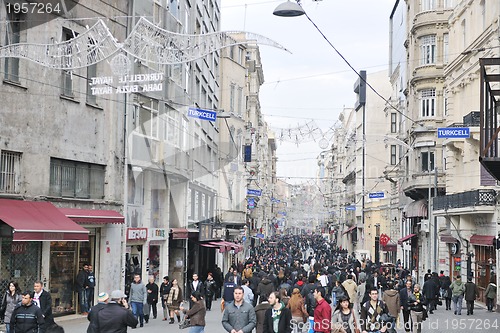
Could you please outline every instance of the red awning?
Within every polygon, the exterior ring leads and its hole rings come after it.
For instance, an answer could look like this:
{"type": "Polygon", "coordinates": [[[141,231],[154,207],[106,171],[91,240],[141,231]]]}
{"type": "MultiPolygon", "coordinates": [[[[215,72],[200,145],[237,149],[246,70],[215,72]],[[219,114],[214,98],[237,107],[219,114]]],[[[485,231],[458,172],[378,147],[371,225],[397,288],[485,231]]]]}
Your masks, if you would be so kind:
{"type": "Polygon", "coordinates": [[[209,243],[198,243],[199,246],[211,248],[219,248],[219,246],[218,245],[214,245],[209,243]]]}
{"type": "Polygon", "coordinates": [[[479,235],[475,234],[470,237],[470,244],[474,245],[485,246],[493,246],[493,241],[495,237],[496,236],[486,235],[479,235]]]}
{"type": "Polygon", "coordinates": [[[343,235],[351,232],[357,227],[355,226],[353,226],[351,227],[342,233],[343,235]]]}
{"type": "Polygon", "coordinates": [[[107,224],[111,223],[116,224],[124,224],[124,216],[117,212],[112,210],[92,210],[72,208],[58,208],[64,215],[72,220],[77,223],[82,224],[107,224]]]}
{"type": "Polygon", "coordinates": [[[88,237],[89,231],[78,225],[59,211],[52,203],[44,201],[24,201],[18,200],[0,199],[0,220],[7,224],[13,228],[13,241],[88,241],[88,237]]]}
{"type": "Polygon", "coordinates": [[[171,227],[170,232],[172,235],[172,239],[188,239],[189,232],[188,229],[184,228],[172,228],[171,227]]]}
{"type": "Polygon", "coordinates": [[[395,244],[388,244],[385,246],[381,246],[381,250],[383,251],[392,252],[396,252],[397,250],[397,245],[395,244]]]}
{"type": "Polygon", "coordinates": [[[449,234],[444,234],[440,235],[440,241],[446,243],[457,243],[458,241],[457,239],[449,234]]]}
{"type": "Polygon", "coordinates": [[[398,244],[402,244],[403,242],[407,241],[416,236],[416,234],[410,234],[406,236],[401,238],[401,239],[398,240],[398,244]]]}

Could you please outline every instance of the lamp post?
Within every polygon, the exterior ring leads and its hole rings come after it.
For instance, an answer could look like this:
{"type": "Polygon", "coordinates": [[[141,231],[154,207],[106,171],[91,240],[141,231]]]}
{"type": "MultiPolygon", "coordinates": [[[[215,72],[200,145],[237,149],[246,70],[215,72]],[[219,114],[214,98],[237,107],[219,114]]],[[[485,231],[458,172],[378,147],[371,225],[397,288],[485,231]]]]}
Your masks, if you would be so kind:
{"type": "Polygon", "coordinates": [[[288,1],[281,4],[274,10],[273,14],[277,16],[286,17],[294,17],[304,15],[305,13],[300,4],[300,1],[297,0],[297,2],[288,1]]]}

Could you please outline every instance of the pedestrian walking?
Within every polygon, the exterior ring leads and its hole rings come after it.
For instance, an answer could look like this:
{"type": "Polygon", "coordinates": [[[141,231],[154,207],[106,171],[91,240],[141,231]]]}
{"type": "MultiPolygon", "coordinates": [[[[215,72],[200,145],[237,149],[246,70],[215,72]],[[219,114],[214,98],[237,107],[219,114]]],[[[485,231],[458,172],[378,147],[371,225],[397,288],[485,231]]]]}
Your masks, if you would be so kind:
{"type": "Polygon", "coordinates": [[[88,265],[86,262],[82,267],[82,268],[78,273],[75,280],[76,290],[78,294],[78,299],[80,307],[80,313],[83,315],[87,315],[89,310],[88,305],[86,289],[87,278],[88,274],[88,265]]]}
{"type": "Polygon", "coordinates": [[[250,281],[247,279],[243,279],[242,283],[242,287],[244,291],[244,301],[252,305],[253,305],[254,294],[250,287],[250,281]]]}
{"type": "Polygon", "coordinates": [[[396,322],[397,322],[399,316],[400,310],[400,295],[398,291],[394,289],[394,283],[391,281],[386,282],[387,288],[383,293],[382,300],[387,306],[389,312],[392,317],[394,317],[396,322]]]}
{"type": "Polygon", "coordinates": [[[168,276],[164,276],[163,278],[163,282],[161,284],[159,289],[160,293],[160,297],[163,310],[163,319],[161,320],[165,321],[169,318],[168,311],[169,313],[167,302],[171,287],[171,284],[168,276]]]}
{"type": "Polygon", "coordinates": [[[452,291],[451,291],[450,287],[452,282],[449,276],[446,276],[441,279],[441,288],[445,302],[446,310],[451,310],[452,291]]]}
{"type": "Polygon", "coordinates": [[[188,310],[181,306],[179,309],[185,313],[185,320],[188,319],[190,320],[190,324],[189,333],[203,333],[206,325],[205,316],[206,318],[206,310],[202,296],[201,292],[195,291],[190,296],[193,306],[188,310]]]}
{"type": "Polygon", "coordinates": [[[291,322],[292,318],[290,309],[286,308],[284,303],[281,300],[280,296],[278,292],[273,292],[268,296],[268,301],[271,306],[270,308],[266,310],[264,323],[263,328],[263,333],[291,333],[292,329],[291,322]]]}
{"type": "Polygon", "coordinates": [[[213,277],[213,274],[209,272],[207,276],[207,278],[204,284],[205,294],[206,311],[211,311],[212,303],[213,299],[217,292],[218,288],[215,281],[213,277]]]}
{"type": "Polygon", "coordinates": [[[473,315],[474,309],[474,302],[475,300],[479,295],[478,289],[475,283],[472,282],[472,278],[468,278],[468,280],[465,286],[464,296],[466,301],[467,311],[467,315],[473,315]]]}
{"type": "Polygon", "coordinates": [[[169,312],[170,319],[169,324],[173,324],[174,322],[174,315],[176,316],[179,323],[180,323],[181,319],[180,318],[180,306],[183,300],[182,291],[183,290],[179,287],[177,279],[173,279],[172,282],[172,286],[168,295],[167,302],[167,304],[169,312]]]}
{"type": "Polygon", "coordinates": [[[98,303],[90,309],[87,318],[89,322],[89,325],[87,329],[87,333],[100,333],[100,329],[98,320],[97,316],[100,310],[102,310],[109,300],[109,295],[105,292],[103,292],[98,294],[98,303]]]}
{"type": "Polygon", "coordinates": [[[332,331],[350,333],[360,332],[359,322],[360,323],[357,312],[353,308],[350,304],[349,297],[343,296],[338,299],[338,304],[332,316],[332,331]]]}
{"type": "MultiPolygon", "coordinates": [[[[189,296],[195,292],[195,291],[199,292],[202,296],[203,297],[205,293],[204,289],[204,285],[202,281],[199,280],[199,277],[197,273],[192,274],[192,280],[189,282],[187,291],[189,296]]],[[[190,308],[193,304],[192,302],[190,298],[189,302],[190,308]]]]}
{"type": "Polygon", "coordinates": [[[457,315],[461,315],[461,313],[463,297],[465,290],[465,285],[462,281],[460,275],[457,275],[455,279],[451,285],[450,284],[450,288],[452,292],[452,299],[454,310],[454,314],[457,315]]]}
{"type": "Polygon", "coordinates": [[[360,322],[361,328],[363,333],[372,332],[385,332],[386,328],[382,319],[382,315],[388,313],[388,309],[384,302],[378,299],[379,296],[378,289],[375,284],[371,284],[371,288],[369,294],[370,300],[364,303],[361,309],[360,322]]]}
{"type": "Polygon", "coordinates": [[[10,281],[8,286],[8,290],[4,294],[0,308],[0,317],[4,322],[6,326],[6,333],[11,333],[10,324],[12,314],[15,308],[22,300],[21,291],[17,282],[10,281]]]}
{"type": "Polygon", "coordinates": [[[41,331],[44,324],[44,320],[42,312],[40,308],[33,303],[30,291],[22,292],[22,298],[21,305],[17,307],[13,310],[10,323],[11,328],[14,333],[36,333],[41,331]]]}
{"type": "Polygon", "coordinates": [[[98,333],[127,333],[127,327],[136,328],[138,324],[138,320],[130,310],[130,307],[126,299],[128,297],[120,290],[115,290],[111,292],[108,304],[104,305],[100,311],[96,315],[96,319],[99,329],[98,333]]]}
{"type": "Polygon", "coordinates": [[[486,289],[484,293],[486,300],[487,309],[490,313],[494,311],[495,303],[497,292],[497,286],[496,286],[494,278],[492,278],[486,289]]]}
{"type": "Polygon", "coordinates": [[[314,297],[316,301],[316,305],[314,309],[314,322],[313,329],[315,333],[330,333],[331,329],[331,325],[332,311],[330,305],[325,298],[326,292],[324,288],[320,286],[317,286],[314,291],[314,297]]]}
{"type": "Polygon", "coordinates": [[[38,306],[42,312],[44,319],[44,323],[41,328],[41,333],[45,333],[45,328],[54,324],[54,318],[52,312],[52,303],[51,296],[49,292],[43,289],[43,283],[39,280],[34,282],[34,291],[33,295],[32,302],[38,306]]]}
{"type": "Polygon", "coordinates": [[[233,294],[234,301],[229,303],[225,305],[225,309],[223,313],[222,320],[222,325],[224,329],[228,332],[232,333],[239,332],[250,333],[255,328],[256,324],[256,316],[255,311],[251,304],[247,303],[243,301],[243,288],[237,285],[234,289],[234,296],[233,294]]]}
{"type": "Polygon", "coordinates": [[[147,298],[147,304],[145,314],[145,322],[148,323],[150,317],[151,311],[153,315],[153,319],[157,319],[157,307],[159,291],[159,287],[158,286],[155,282],[155,277],[151,275],[148,279],[148,284],[146,284],[147,298]]]}
{"type": "Polygon", "coordinates": [[[291,310],[292,320],[293,333],[297,333],[301,332],[304,325],[308,319],[308,314],[305,305],[304,300],[298,288],[293,288],[292,295],[289,300],[287,306],[291,310]]]}
{"type": "Polygon", "coordinates": [[[264,331],[264,326],[265,316],[267,309],[271,307],[268,300],[261,297],[261,303],[256,306],[254,308],[256,316],[256,325],[255,330],[256,328],[256,333],[263,333],[264,331]]]}
{"type": "Polygon", "coordinates": [[[426,316],[426,309],[423,305],[427,303],[424,294],[420,290],[420,285],[415,283],[413,294],[409,298],[409,304],[411,313],[411,317],[413,325],[412,333],[421,333],[423,320],[425,320],[426,316]]]}
{"type": "Polygon", "coordinates": [[[141,278],[139,274],[134,274],[134,280],[130,287],[130,291],[129,300],[132,312],[136,318],[138,318],[140,324],[140,328],[144,326],[144,311],[143,307],[147,304],[147,293],[146,286],[142,283],[141,278]]]}

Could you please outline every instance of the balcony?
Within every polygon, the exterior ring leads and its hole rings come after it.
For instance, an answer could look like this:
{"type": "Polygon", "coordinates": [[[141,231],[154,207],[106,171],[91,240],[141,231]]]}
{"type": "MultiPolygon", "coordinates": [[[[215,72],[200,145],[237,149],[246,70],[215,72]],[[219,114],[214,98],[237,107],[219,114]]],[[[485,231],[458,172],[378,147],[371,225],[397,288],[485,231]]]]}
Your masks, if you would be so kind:
{"type": "Polygon", "coordinates": [[[478,190],[468,191],[459,193],[442,196],[440,196],[433,198],[433,210],[435,215],[449,215],[450,213],[458,215],[462,214],[479,213],[493,213],[495,209],[496,191],[492,189],[480,189],[478,190]]]}
{"type": "MultiPolygon", "coordinates": [[[[414,200],[426,199],[428,196],[430,186],[431,190],[431,196],[436,196],[434,186],[434,174],[432,171],[431,173],[423,171],[424,172],[415,173],[405,179],[403,186],[403,190],[406,196],[414,200]]],[[[444,173],[440,172],[438,173],[437,192],[437,196],[444,194],[446,190],[444,178],[444,173]]]]}

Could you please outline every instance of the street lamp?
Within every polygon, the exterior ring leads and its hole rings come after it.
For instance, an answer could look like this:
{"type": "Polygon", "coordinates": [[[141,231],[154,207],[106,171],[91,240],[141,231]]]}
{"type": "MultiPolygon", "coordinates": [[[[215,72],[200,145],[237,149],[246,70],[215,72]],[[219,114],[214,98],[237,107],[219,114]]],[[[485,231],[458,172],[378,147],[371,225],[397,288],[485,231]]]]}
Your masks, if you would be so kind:
{"type": "Polygon", "coordinates": [[[281,4],[274,10],[273,14],[277,16],[286,17],[293,17],[300,16],[305,14],[305,12],[300,5],[300,1],[294,2],[288,1],[281,4]]]}

